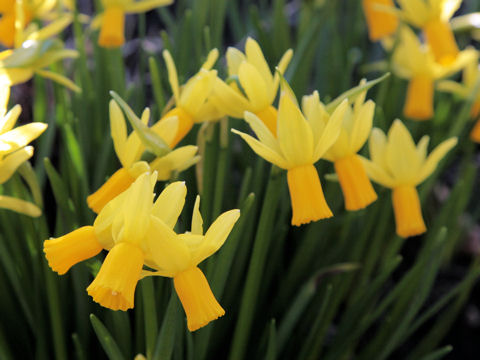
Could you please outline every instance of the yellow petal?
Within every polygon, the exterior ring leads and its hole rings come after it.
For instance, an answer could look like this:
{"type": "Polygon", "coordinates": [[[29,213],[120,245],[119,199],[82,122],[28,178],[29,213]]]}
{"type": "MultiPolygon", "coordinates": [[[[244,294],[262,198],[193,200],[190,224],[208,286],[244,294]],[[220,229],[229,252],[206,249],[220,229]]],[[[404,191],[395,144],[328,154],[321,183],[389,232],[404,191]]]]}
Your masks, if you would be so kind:
{"type": "Polygon", "coordinates": [[[328,122],[329,116],[320,100],[319,96],[318,91],[314,91],[311,95],[303,96],[302,101],[302,110],[304,114],[312,129],[313,136],[315,145],[318,142],[323,132],[326,124],[328,122]]]}
{"type": "Polygon", "coordinates": [[[218,59],[219,53],[218,49],[215,48],[211,50],[207,56],[207,57],[206,61],[202,64],[201,68],[206,70],[210,70],[218,59]]]}
{"type": "Polygon", "coordinates": [[[251,106],[247,99],[240,93],[235,90],[220,79],[216,77],[214,84],[213,90],[210,99],[216,107],[226,114],[230,116],[238,118],[242,118],[245,110],[251,111],[251,106]]]}
{"type": "Polygon", "coordinates": [[[20,165],[30,158],[33,154],[33,147],[27,146],[16,151],[5,157],[0,163],[0,184],[2,184],[10,178],[20,165]]]}
{"type": "Polygon", "coordinates": [[[239,72],[238,74],[240,83],[246,94],[250,102],[252,107],[255,111],[259,111],[271,105],[270,100],[268,96],[268,90],[267,85],[258,70],[254,66],[247,62],[242,62],[239,67],[239,72]]]}
{"type": "Polygon", "coordinates": [[[77,93],[81,93],[82,91],[80,87],[79,87],[72,81],[66,77],[62,75],[50,71],[38,69],[34,72],[41,76],[56,82],[59,84],[64,86],[73,91],[77,93]]]}
{"type": "Polygon", "coordinates": [[[264,144],[276,152],[281,154],[281,151],[277,140],[274,135],[260,118],[254,114],[249,112],[245,112],[244,117],[246,121],[250,126],[258,138],[260,142],[264,144]]]}
{"type": "Polygon", "coordinates": [[[435,148],[430,154],[425,161],[417,178],[415,185],[419,184],[425,180],[425,179],[431,175],[436,168],[438,164],[442,159],[457,143],[458,139],[454,137],[444,141],[435,148]]]}
{"type": "Polygon", "coordinates": [[[40,123],[31,123],[16,128],[0,135],[0,155],[9,153],[13,151],[26,145],[39,136],[46,130],[48,124],[40,123]]]}
{"type": "Polygon", "coordinates": [[[289,95],[285,92],[283,86],[278,110],[277,131],[278,142],[284,156],[290,167],[301,165],[312,164],[314,161],[314,153],[313,134],[310,126],[303,116],[301,112],[289,95]]]}
{"type": "Polygon", "coordinates": [[[132,13],[143,13],[154,9],[160,7],[169,5],[173,3],[173,0],[143,0],[141,1],[130,1],[124,8],[125,12],[132,13]]]}
{"type": "MultiPolygon", "coordinates": [[[[7,132],[11,130],[15,125],[22,110],[20,105],[15,105],[3,118],[0,116],[0,134],[6,133],[7,132]]],[[[0,114],[2,110],[0,108],[0,114]]],[[[7,100],[8,102],[8,97],[7,100]]]]}
{"type": "Polygon", "coordinates": [[[232,128],[232,132],[241,136],[243,140],[247,142],[247,143],[252,149],[255,153],[271,163],[276,165],[283,169],[288,169],[289,165],[286,159],[283,158],[283,156],[259,141],[249,135],[238,131],[232,128]]]}
{"type": "Polygon", "coordinates": [[[288,65],[290,62],[293,55],[293,51],[292,49],[288,49],[284,54],[278,64],[277,67],[278,72],[275,72],[273,83],[273,88],[275,93],[277,89],[279,84],[280,78],[278,71],[280,74],[284,74],[288,65]]]}
{"type": "Polygon", "coordinates": [[[190,114],[195,117],[205,102],[212,91],[217,73],[215,70],[207,71],[202,69],[199,74],[189,80],[183,87],[178,106],[183,108],[190,114]]]}
{"type": "Polygon", "coordinates": [[[249,37],[246,42],[245,48],[245,52],[246,56],[248,62],[253,65],[261,76],[264,81],[266,85],[268,90],[271,90],[273,85],[273,78],[269,67],[266,61],[262,51],[260,47],[257,42],[253,39],[249,37]]]}
{"type": "Polygon", "coordinates": [[[369,178],[375,182],[385,187],[390,188],[394,188],[396,185],[396,181],[381,167],[376,163],[365,158],[361,156],[360,157],[369,178]]]}
{"type": "Polygon", "coordinates": [[[199,264],[202,261],[216,252],[224,243],[228,237],[233,227],[240,216],[240,210],[237,209],[226,212],[219,216],[210,227],[206,233],[204,240],[192,255],[192,259],[195,265],[199,264]]]}
{"type": "Polygon", "coordinates": [[[239,67],[242,62],[246,61],[246,57],[245,56],[242,52],[237,49],[233,47],[230,47],[227,49],[226,56],[228,71],[228,75],[230,76],[234,75],[238,75],[239,71],[239,67]]]}
{"type": "Polygon", "coordinates": [[[164,50],[162,54],[167,67],[168,75],[169,82],[172,89],[173,95],[175,99],[175,102],[178,106],[180,99],[180,92],[178,78],[176,69],[175,64],[171,55],[169,51],[168,50],[164,50]]]}
{"type": "MultiPolygon", "coordinates": [[[[0,86],[0,117],[3,117],[6,113],[8,105],[9,98],[10,92],[10,86],[9,86],[2,84],[0,86]]],[[[3,126],[0,126],[0,133],[2,133],[3,126]]],[[[4,123],[3,119],[1,123],[4,123]]]]}
{"type": "Polygon", "coordinates": [[[73,19],[73,15],[64,12],[60,18],[52,22],[46,26],[37,31],[35,31],[32,35],[28,36],[26,40],[45,40],[60,33],[68,26],[69,26],[73,19]]]}
{"type": "Polygon", "coordinates": [[[109,110],[110,122],[111,134],[113,141],[114,148],[118,158],[124,168],[129,168],[131,164],[130,162],[126,161],[127,153],[126,154],[127,129],[125,119],[122,111],[116,101],[111,100],[109,104],[109,110]]]}
{"type": "Polygon", "coordinates": [[[350,148],[352,152],[357,152],[361,149],[368,138],[372,128],[375,105],[374,101],[368,100],[358,111],[355,110],[353,122],[353,127],[350,136],[350,148]]]}
{"type": "Polygon", "coordinates": [[[418,174],[420,163],[417,153],[415,144],[408,130],[402,122],[398,119],[396,119],[390,129],[388,135],[388,142],[386,148],[386,153],[387,165],[392,175],[396,180],[405,185],[409,185],[418,174]]]}
{"type": "Polygon", "coordinates": [[[33,70],[28,68],[0,68],[0,84],[8,85],[10,86],[22,83],[27,81],[33,77],[33,70]]]}
{"type": "Polygon", "coordinates": [[[386,156],[385,152],[386,152],[387,139],[386,136],[380,128],[374,128],[370,134],[369,143],[369,149],[370,157],[372,161],[385,170],[388,168],[387,163],[386,156]]]}
{"type": "Polygon", "coordinates": [[[343,120],[348,106],[348,100],[345,99],[335,110],[328,121],[319,140],[315,145],[315,150],[313,156],[314,162],[318,161],[325,153],[337,140],[340,134],[341,129],[343,120]]]}
{"type": "Polygon", "coordinates": [[[168,185],[160,194],[153,205],[152,214],[161,220],[169,227],[173,229],[184,206],[187,189],[184,182],[175,182],[168,185]]]}
{"type": "Polygon", "coordinates": [[[163,139],[166,144],[171,144],[175,138],[179,125],[179,121],[178,116],[174,116],[170,117],[165,117],[158,121],[150,128],[163,139]]]}
{"type": "Polygon", "coordinates": [[[146,245],[148,249],[148,255],[158,267],[171,273],[176,273],[185,269],[191,261],[191,255],[187,247],[183,242],[178,240],[177,236],[173,230],[159,219],[152,217],[150,224],[150,227],[146,235],[146,245]]]}
{"type": "Polygon", "coordinates": [[[417,154],[422,165],[426,158],[427,150],[429,142],[430,139],[428,135],[424,135],[420,140],[417,146],[417,154]]]}
{"type": "Polygon", "coordinates": [[[197,195],[196,200],[194,206],[192,218],[191,232],[192,234],[203,235],[203,220],[199,209],[200,205],[200,197],[201,196],[197,195]]]}
{"type": "Polygon", "coordinates": [[[0,195],[0,208],[6,209],[32,217],[36,217],[40,216],[42,212],[41,209],[32,203],[19,199],[11,197],[0,195]]]}
{"type": "Polygon", "coordinates": [[[158,172],[158,180],[166,180],[170,179],[172,171],[182,171],[189,167],[198,161],[199,159],[196,155],[198,147],[191,145],[178,148],[172,151],[166,155],[160,158],[155,159],[154,161],[150,163],[150,167],[158,172]]]}

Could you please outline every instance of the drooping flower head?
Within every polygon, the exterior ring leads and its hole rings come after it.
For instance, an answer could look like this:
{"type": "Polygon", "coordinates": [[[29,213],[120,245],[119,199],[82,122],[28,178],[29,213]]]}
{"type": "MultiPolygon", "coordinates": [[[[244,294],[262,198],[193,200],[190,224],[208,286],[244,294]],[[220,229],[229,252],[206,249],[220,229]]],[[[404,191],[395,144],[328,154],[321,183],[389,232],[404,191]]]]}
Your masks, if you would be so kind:
{"type": "Polygon", "coordinates": [[[211,69],[217,60],[218,56],[218,50],[214,49],[209,52],[206,60],[201,67],[199,71],[187,81],[184,85],[180,86],[174,61],[169,51],[165,49],[163,56],[167,67],[169,82],[173,93],[174,103],[174,108],[167,112],[160,121],[166,118],[174,116],[178,117],[179,123],[178,129],[175,137],[168,144],[172,148],[185,137],[192,128],[195,123],[205,122],[218,120],[225,115],[210,101],[211,95],[215,81],[217,77],[217,71],[211,69]]]}
{"type": "MultiPolygon", "coordinates": [[[[86,290],[96,302],[105,307],[115,310],[126,310],[134,307],[134,292],[144,264],[151,266],[152,258],[146,239],[151,229],[152,218],[156,218],[168,227],[173,227],[184,205],[186,190],[184,182],[175,182],[166,187],[153,203],[154,195],[153,191],[157,177],[157,173],[144,173],[138,177],[128,189],[107,204],[98,215],[93,226],[85,226],[58,238],[52,238],[44,242],[44,252],[50,267],[61,275],[65,273],[73,266],[100,253],[102,249],[109,251],[98,274],[86,290]]],[[[157,233],[157,239],[162,235],[157,233]]]]}
{"type": "Polygon", "coordinates": [[[11,86],[25,82],[29,80],[36,74],[65,86],[74,91],[79,92],[82,90],[70,80],[64,76],[54,72],[44,69],[52,64],[60,60],[78,57],[78,51],[63,48],[63,43],[59,40],[47,39],[49,40],[28,40],[24,42],[20,48],[0,52],[0,84],[11,86]]]}
{"type": "MultiPolygon", "coordinates": [[[[177,132],[178,122],[178,117],[170,117],[158,122],[149,129],[147,125],[150,115],[149,108],[145,109],[140,119],[136,119],[142,128],[132,131],[127,137],[127,126],[122,110],[115,100],[110,100],[110,119],[111,133],[115,151],[122,167],[113,174],[98,190],[87,198],[88,205],[96,214],[112,199],[124,191],[134,182],[137,177],[146,172],[155,171],[159,180],[168,180],[174,171],[183,171],[200,160],[196,155],[198,148],[192,145],[181,147],[171,151],[164,145],[165,151],[157,154],[156,158],[149,163],[141,160],[142,155],[147,149],[145,144],[148,140],[152,140],[152,133],[158,136],[154,139],[158,139],[165,144],[171,142],[177,132]]],[[[135,116],[129,107],[128,109],[130,116],[135,116]]]]}
{"type": "MultiPolygon", "coordinates": [[[[4,183],[14,174],[18,167],[32,157],[34,149],[32,146],[26,146],[32,141],[42,134],[46,130],[47,125],[43,123],[35,122],[14,128],[15,125],[21,112],[21,106],[17,105],[7,112],[7,108],[10,90],[8,86],[0,85],[0,185],[4,183]]],[[[0,208],[5,208],[31,216],[40,216],[41,211],[37,206],[26,201],[3,195],[0,198],[0,208]]]]}
{"type": "Polygon", "coordinates": [[[393,0],[362,0],[363,8],[368,27],[370,41],[377,41],[392,35],[396,32],[398,25],[398,18],[393,14],[392,14],[381,7],[394,7],[393,0]]]}
{"type": "Polygon", "coordinates": [[[317,171],[313,165],[320,159],[335,142],[339,135],[344,115],[348,105],[347,99],[335,110],[326,123],[323,118],[323,114],[315,111],[307,112],[303,115],[299,108],[294,95],[286,82],[282,80],[279,108],[274,134],[259,117],[250,112],[245,112],[245,119],[257,136],[258,140],[246,134],[235,130],[231,131],[241,136],[258,155],[281,168],[287,170],[287,175],[292,207],[292,224],[297,226],[321,219],[331,217],[332,213],[325,200],[317,171]]]}
{"type": "Polygon", "coordinates": [[[240,211],[237,209],[228,211],[220,215],[209,228],[204,235],[203,230],[203,221],[199,209],[200,196],[197,196],[193,212],[191,232],[183,234],[176,234],[161,221],[152,220],[152,231],[146,240],[154,262],[151,266],[156,272],[144,271],[142,276],[163,276],[173,278],[175,289],[180,299],[187,316],[187,323],[189,331],[194,331],[206,325],[226,313],[215,298],[205,276],[197,265],[215,253],[223,245],[240,215],[240,211]],[[157,234],[163,234],[159,238],[157,234]]]}
{"type": "Polygon", "coordinates": [[[454,62],[459,52],[453,33],[449,24],[449,20],[460,7],[462,0],[397,0],[400,7],[399,15],[403,20],[423,30],[428,43],[432,50],[435,60],[443,65],[447,65],[454,62]]]}
{"type": "Polygon", "coordinates": [[[107,48],[114,48],[122,46],[125,42],[124,29],[125,15],[130,14],[141,13],[149,11],[158,7],[165,6],[172,4],[174,0],[141,0],[137,1],[133,0],[100,0],[103,7],[103,13],[101,14],[93,21],[92,26],[94,28],[100,27],[101,28],[98,42],[100,46],[107,48]]]}
{"type": "Polygon", "coordinates": [[[228,48],[226,56],[227,61],[229,78],[226,83],[219,79],[216,79],[214,93],[212,100],[220,109],[230,116],[238,118],[243,118],[244,112],[247,111],[254,114],[261,119],[270,130],[272,134],[276,134],[277,112],[272,105],[276,97],[280,80],[280,74],[284,73],[292,57],[293,53],[291,49],[286,51],[277,66],[278,71],[273,76],[260,47],[256,41],[249,37],[246,42],[245,47],[245,54],[233,47],[228,48]]]}
{"type": "Polygon", "coordinates": [[[396,231],[399,236],[406,237],[422,234],[427,230],[422,216],[421,207],[416,187],[425,180],[433,173],[441,159],[445,156],[447,152],[455,146],[458,138],[451,138],[444,141],[440,144],[427,156],[427,151],[429,140],[428,136],[424,135],[416,146],[408,130],[402,122],[396,119],[390,129],[387,136],[379,128],[374,128],[369,139],[370,160],[362,158],[367,173],[372,180],[381,185],[393,190],[392,198],[396,224],[396,231]]]}
{"type": "Polygon", "coordinates": [[[409,80],[406,102],[404,108],[404,115],[413,119],[424,120],[431,118],[433,114],[434,82],[439,79],[447,77],[460,70],[477,57],[475,50],[469,49],[461,51],[454,61],[446,65],[442,65],[436,62],[432,53],[429,47],[421,44],[415,34],[407,27],[402,27],[400,34],[400,42],[395,51],[393,57],[393,70],[398,76],[409,80]]]}
{"type": "MultiPolygon", "coordinates": [[[[352,105],[347,106],[338,138],[322,157],[323,158],[334,163],[335,168],[344,196],[346,210],[358,210],[364,208],[378,198],[369,180],[362,163],[357,153],[363,146],[367,140],[371,131],[374,113],[375,103],[370,100],[365,103],[366,90],[357,96],[352,105]]],[[[325,127],[329,121],[330,117],[324,106],[320,101],[318,93],[315,91],[312,95],[303,97],[302,104],[303,111],[307,118],[316,118],[321,119],[322,126],[325,127]]],[[[362,80],[361,84],[366,83],[362,80]]]]}

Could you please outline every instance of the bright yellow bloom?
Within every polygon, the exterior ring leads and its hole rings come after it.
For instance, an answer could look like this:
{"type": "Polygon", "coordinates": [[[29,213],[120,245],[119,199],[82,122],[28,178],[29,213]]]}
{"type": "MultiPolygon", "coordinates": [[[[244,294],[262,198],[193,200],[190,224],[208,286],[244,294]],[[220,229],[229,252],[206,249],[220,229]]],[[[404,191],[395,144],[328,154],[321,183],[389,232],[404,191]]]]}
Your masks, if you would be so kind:
{"type": "Polygon", "coordinates": [[[394,7],[393,0],[363,0],[363,8],[367,22],[370,40],[377,41],[394,34],[396,32],[398,25],[398,19],[395,15],[376,7],[383,6],[387,6],[394,7]]]}
{"type": "Polygon", "coordinates": [[[178,81],[178,77],[174,61],[169,51],[164,49],[163,56],[167,67],[169,82],[172,90],[175,103],[175,107],[164,115],[160,122],[169,117],[178,116],[179,124],[176,136],[171,141],[167,142],[171,148],[175,147],[188,133],[192,128],[194,123],[198,123],[217,120],[225,115],[216,108],[210,100],[214,84],[217,77],[217,70],[211,70],[218,57],[218,50],[213,48],[208,55],[206,60],[197,74],[190,78],[184,85],[180,86],[178,81]]]}
{"type": "Polygon", "coordinates": [[[80,88],[67,78],[57,73],[43,69],[60,60],[70,58],[77,58],[78,52],[74,50],[65,49],[62,42],[58,40],[47,40],[43,41],[29,40],[22,44],[20,48],[0,52],[0,84],[11,86],[25,82],[29,80],[36,74],[54,81],[69,88],[74,91],[81,92],[80,88]]]}
{"type": "Polygon", "coordinates": [[[293,213],[292,218],[292,224],[297,226],[321,219],[331,217],[332,213],[325,200],[318,175],[314,165],[336,141],[339,135],[344,115],[349,103],[345,100],[334,112],[325,124],[322,113],[311,111],[305,112],[306,119],[298,107],[294,96],[285,81],[282,81],[279,108],[276,123],[276,133],[272,134],[269,128],[254,114],[250,112],[245,112],[245,120],[249,123],[259,140],[235,130],[231,131],[240,135],[259,156],[287,171],[287,175],[293,213]]]}
{"type": "Polygon", "coordinates": [[[398,0],[401,10],[399,14],[402,19],[423,30],[428,43],[430,45],[436,61],[444,65],[452,63],[456,58],[459,52],[452,30],[448,21],[460,7],[462,0],[398,0]]]}
{"type": "MultiPolygon", "coordinates": [[[[59,274],[64,274],[74,265],[97,254],[103,249],[109,251],[99,272],[94,280],[87,289],[88,294],[102,306],[115,310],[126,310],[134,307],[134,292],[144,264],[152,266],[153,262],[151,252],[146,238],[153,234],[152,222],[161,222],[163,226],[170,230],[175,224],[185,202],[186,188],[184,182],[176,182],[171,184],[164,189],[155,202],[153,192],[157,177],[156,173],[145,173],[138,177],[129,189],[118,196],[106,205],[98,215],[93,226],[85,226],[61,237],[44,241],[44,251],[50,267],[59,274]]],[[[157,232],[155,240],[160,241],[162,234],[157,232]]]]}
{"type": "MultiPolygon", "coordinates": [[[[133,131],[127,137],[127,129],[125,119],[121,109],[115,100],[110,100],[110,116],[111,134],[113,141],[115,151],[122,167],[113,174],[98,190],[87,198],[88,205],[94,212],[98,213],[108,202],[127,189],[135,180],[139,176],[144,173],[152,171],[156,171],[159,180],[168,180],[174,171],[183,171],[195,163],[200,159],[196,155],[198,148],[192,145],[181,147],[156,158],[149,163],[141,160],[142,155],[146,149],[137,131],[133,131]]],[[[167,143],[171,142],[177,130],[179,120],[175,117],[170,117],[161,122],[158,122],[150,128],[167,143]]],[[[150,116],[150,112],[148,108],[144,110],[141,119],[142,123],[146,126],[150,116]]]]}
{"type": "MultiPolygon", "coordinates": [[[[364,169],[363,165],[357,153],[363,146],[367,140],[371,131],[375,107],[375,103],[370,100],[365,103],[366,90],[359,94],[352,105],[347,107],[338,139],[322,157],[327,160],[333,162],[345,199],[345,206],[347,210],[358,210],[364,208],[378,198],[364,169]]],[[[330,118],[323,104],[320,102],[318,92],[314,92],[311,96],[303,96],[302,107],[307,118],[320,118],[325,126],[330,118]]]]}
{"type": "MultiPolygon", "coordinates": [[[[21,112],[21,108],[18,104],[6,113],[9,95],[9,87],[0,85],[0,185],[4,183],[13,175],[20,165],[32,157],[34,150],[32,146],[26,146],[32,141],[42,134],[47,128],[46,124],[36,122],[14,128],[13,129],[21,112]]],[[[4,208],[36,217],[41,215],[41,210],[33,204],[22,200],[6,196],[0,196],[0,208],[4,208]]]]}
{"type": "Polygon", "coordinates": [[[142,276],[163,276],[173,278],[175,289],[180,299],[187,316],[187,323],[189,331],[194,331],[206,325],[210,322],[225,314],[224,310],[219,304],[213,294],[203,272],[198,268],[198,264],[213,254],[223,245],[240,215],[240,211],[236,209],[225,212],[216,219],[205,234],[203,234],[203,221],[199,209],[200,198],[197,196],[193,212],[191,233],[177,234],[161,221],[152,218],[151,231],[147,237],[147,245],[150,251],[154,262],[151,266],[158,271],[144,271],[142,276]]]}
{"type": "Polygon", "coordinates": [[[125,42],[124,31],[125,14],[130,14],[141,13],[149,11],[158,7],[165,6],[172,4],[174,0],[142,0],[138,1],[132,0],[100,0],[105,11],[92,21],[92,27],[96,28],[100,27],[100,33],[98,41],[99,45],[106,48],[114,48],[122,46],[125,42]]]}
{"type": "MultiPolygon", "coordinates": [[[[439,82],[437,88],[442,91],[451,92],[456,94],[462,98],[468,98],[473,92],[477,83],[480,79],[480,70],[477,58],[470,62],[465,68],[463,72],[463,78],[461,84],[457,82],[449,80],[446,80],[439,82]]],[[[470,134],[470,138],[475,142],[480,143],[480,119],[478,119],[470,134]]],[[[471,111],[471,115],[472,119],[477,119],[480,114],[480,94],[479,94],[473,104],[471,111]]]]}
{"type": "Polygon", "coordinates": [[[447,65],[442,65],[436,62],[433,55],[428,46],[423,46],[419,41],[413,31],[406,27],[402,27],[400,35],[400,42],[395,51],[393,57],[393,70],[398,76],[409,79],[406,102],[404,108],[404,115],[410,118],[421,120],[425,120],[431,118],[433,114],[434,82],[439,79],[444,78],[462,69],[477,56],[475,50],[469,49],[460,52],[455,61],[447,65]]]}
{"type": "Polygon", "coordinates": [[[422,234],[427,230],[422,216],[420,203],[416,187],[431,175],[436,168],[439,162],[457,142],[457,138],[451,138],[438,145],[427,158],[427,149],[429,141],[429,136],[423,136],[416,146],[408,130],[399,119],[395,120],[388,133],[388,138],[379,128],[374,128],[370,137],[369,146],[371,160],[363,159],[365,168],[370,178],[377,183],[393,190],[392,198],[396,224],[396,231],[399,236],[406,237],[422,234]]]}
{"type": "Polygon", "coordinates": [[[245,45],[245,54],[233,47],[229,47],[226,54],[229,78],[228,84],[217,78],[215,83],[214,94],[211,99],[217,106],[220,109],[230,116],[238,118],[242,118],[245,111],[253,113],[262,120],[269,129],[272,134],[276,134],[277,111],[272,105],[277,93],[280,80],[280,74],[284,73],[293,55],[293,51],[290,49],[283,55],[277,67],[280,73],[272,74],[259,45],[254,39],[248,38],[245,45]]]}

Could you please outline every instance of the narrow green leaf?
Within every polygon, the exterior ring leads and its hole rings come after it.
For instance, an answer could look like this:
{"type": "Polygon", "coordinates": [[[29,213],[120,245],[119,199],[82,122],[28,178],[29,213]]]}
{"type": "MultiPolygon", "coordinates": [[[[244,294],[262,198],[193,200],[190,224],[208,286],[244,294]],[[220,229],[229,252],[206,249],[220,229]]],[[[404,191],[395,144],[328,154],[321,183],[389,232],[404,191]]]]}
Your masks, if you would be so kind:
{"type": "Polygon", "coordinates": [[[180,321],[179,316],[180,312],[178,300],[176,294],[172,291],[159,334],[156,343],[155,350],[153,355],[152,360],[167,360],[171,359],[174,348],[175,340],[175,335],[178,321],[180,321]]]}
{"type": "Polygon", "coordinates": [[[276,327],[276,323],[275,319],[270,320],[269,335],[268,340],[267,351],[265,356],[265,360],[275,360],[277,357],[277,340],[276,327]]]}
{"type": "Polygon", "coordinates": [[[108,330],[103,324],[94,314],[90,314],[90,320],[98,339],[100,342],[107,355],[110,360],[123,360],[125,359],[120,350],[118,346],[108,330]]]}

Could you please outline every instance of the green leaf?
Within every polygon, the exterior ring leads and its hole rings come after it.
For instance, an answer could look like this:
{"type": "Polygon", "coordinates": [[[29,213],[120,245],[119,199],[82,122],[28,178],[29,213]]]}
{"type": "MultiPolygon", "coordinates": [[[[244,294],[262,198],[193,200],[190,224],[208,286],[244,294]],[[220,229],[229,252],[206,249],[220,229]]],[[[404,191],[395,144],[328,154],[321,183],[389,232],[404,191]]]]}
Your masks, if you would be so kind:
{"type": "Polygon", "coordinates": [[[135,114],[129,105],[114,91],[110,91],[111,95],[118,104],[123,110],[127,116],[127,118],[135,131],[136,131],[140,139],[146,148],[157,156],[160,157],[168,154],[171,150],[162,138],[141,121],[135,114]]]}
{"type": "Polygon", "coordinates": [[[277,349],[276,351],[277,345],[276,323],[275,319],[270,320],[269,335],[268,340],[267,351],[265,356],[265,360],[275,360],[277,357],[277,349]]]}
{"type": "Polygon", "coordinates": [[[155,350],[153,355],[152,360],[167,360],[171,359],[174,347],[175,341],[175,335],[178,322],[180,321],[179,316],[179,308],[178,299],[176,295],[172,292],[166,311],[163,321],[156,343],[155,350]]]}
{"type": "Polygon", "coordinates": [[[103,324],[94,314],[90,314],[90,320],[98,339],[100,342],[107,355],[110,360],[123,360],[125,359],[120,350],[118,346],[113,338],[110,333],[103,324]]]}

